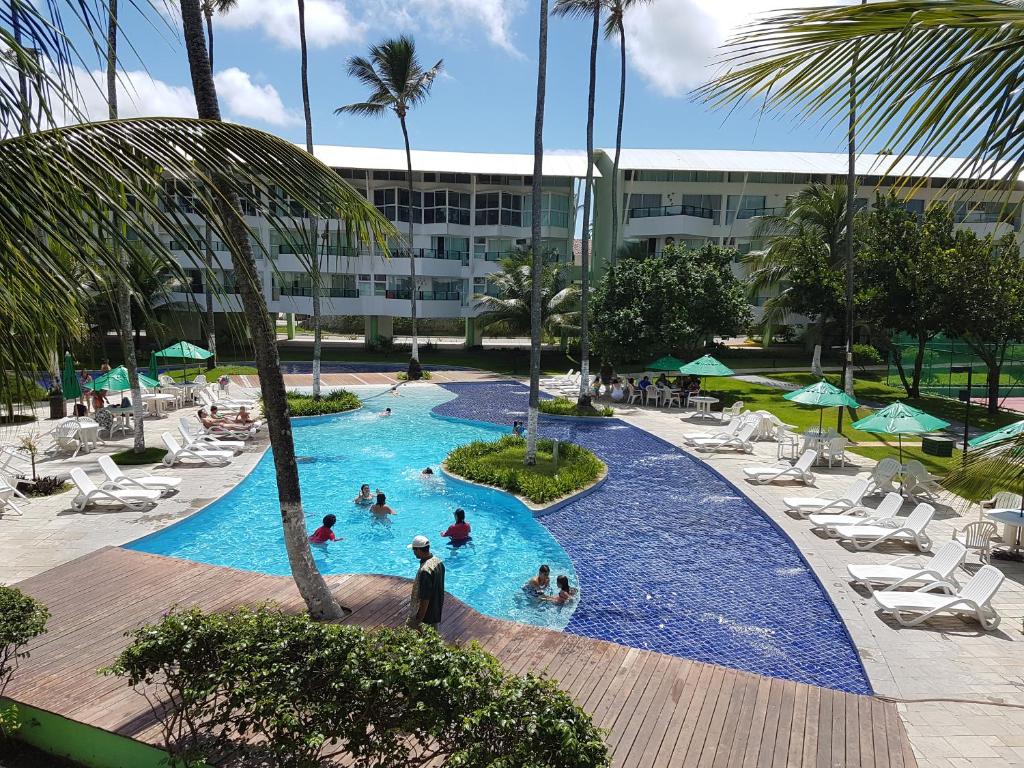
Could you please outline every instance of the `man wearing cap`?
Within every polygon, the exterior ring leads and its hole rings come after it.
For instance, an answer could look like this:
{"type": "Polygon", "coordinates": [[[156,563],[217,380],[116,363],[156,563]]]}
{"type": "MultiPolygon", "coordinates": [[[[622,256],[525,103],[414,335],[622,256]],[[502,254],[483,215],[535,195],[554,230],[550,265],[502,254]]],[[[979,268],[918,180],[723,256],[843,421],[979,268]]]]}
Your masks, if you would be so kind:
{"type": "Polygon", "coordinates": [[[426,536],[417,535],[409,546],[421,563],[413,583],[408,627],[419,629],[423,623],[436,628],[441,619],[445,594],[444,580],[445,572],[444,563],[431,553],[429,541],[426,536]]]}

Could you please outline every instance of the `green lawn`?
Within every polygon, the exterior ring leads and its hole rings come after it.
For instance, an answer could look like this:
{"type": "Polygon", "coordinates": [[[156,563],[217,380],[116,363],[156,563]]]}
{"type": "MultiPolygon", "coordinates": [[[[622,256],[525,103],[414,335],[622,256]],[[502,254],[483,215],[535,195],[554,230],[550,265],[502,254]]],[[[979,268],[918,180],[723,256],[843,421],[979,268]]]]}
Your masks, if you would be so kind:
{"type": "Polygon", "coordinates": [[[176,381],[191,381],[199,374],[205,375],[208,381],[215,382],[221,375],[255,375],[258,371],[252,366],[227,364],[218,366],[208,370],[204,367],[190,367],[184,370],[180,368],[167,370],[167,373],[176,381]]]}

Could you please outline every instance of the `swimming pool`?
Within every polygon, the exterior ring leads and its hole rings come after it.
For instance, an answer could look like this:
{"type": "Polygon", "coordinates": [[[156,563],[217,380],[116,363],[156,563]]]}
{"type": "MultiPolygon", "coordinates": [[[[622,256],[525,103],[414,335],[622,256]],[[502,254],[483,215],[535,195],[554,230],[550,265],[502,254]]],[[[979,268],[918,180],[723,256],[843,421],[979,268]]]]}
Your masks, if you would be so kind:
{"type": "MultiPolygon", "coordinates": [[[[541,563],[549,563],[553,574],[566,573],[575,586],[577,579],[572,563],[557,542],[522,503],[507,494],[441,477],[425,478],[420,473],[427,465],[436,469],[453,447],[477,439],[491,440],[510,429],[490,424],[445,423],[431,416],[431,408],[454,397],[451,392],[433,386],[403,388],[401,397],[382,396],[368,401],[363,410],[341,415],[294,420],[296,453],[311,460],[298,463],[305,513],[310,533],[329,512],[338,517],[334,533],[345,540],[313,547],[314,557],[322,573],[375,573],[412,577],[417,563],[407,545],[417,534],[427,534],[436,553],[446,562],[446,589],[481,612],[497,617],[560,629],[567,624],[574,607],[536,603],[519,589],[541,563]],[[352,502],[363,482],[382,490],[397,513],[383,523],[352,502]],[[452,549],[437,535],[453,522],[453,510],[464,508],[474,536],[471,543],[452,549]],[[389,406],[393,416],[381,419],[376,413],[389,406]]],[[[192,517],[129,545],[133,549],[230,567],[280,575],[290,574],[281,529],[272,456],[269,451],[237,487],[192,517]]]]}
{"type": "MultiPolygon", "coordinates": [[[[446,526],[456,504],[465,507],[476,539],[474,549],[442,554],[448,567],[448,590],[484,613],[775,677],[858,693],[871,691],[855,647],[826,593],[788,537],[724,478],[693,457],[646,432],[616,419],[572,421],[541,418],[541,435],[585,444],[609,465],[608,479],[599,488],[538,520],[508,495],[451,482],[425,484],[418,474],[425,465],[436,466],[452,446],[473,439],[492,438],[526,410],[527,389],[514,381],[406,387],[401,398],[379,397],[358,413],[295,423],[297,450],[317,459],[300,467],[309,528],[329,511],[340,517],[336,530],[348,540],[316,555],[324,572],[385,573],[410,576],[415,569],[405,543],[422,528],[433,537],[446,526]],[[580,585],[582,596],[573,610],[539,608],[524,600],[517,588],[542,560],[580,585]],[[399,512],[390,528],[378,528],[348,504],[361,482],[378,483],[384,477],[390,502],[399,512]],[[393,406],[396,416],[380,420],[369,411],[393,406]]],[[[146,551],[277,574],[288,574],[278,518],[272,465],[269,454],[235,490],[193,517],[129,546],[146,551]]]]}

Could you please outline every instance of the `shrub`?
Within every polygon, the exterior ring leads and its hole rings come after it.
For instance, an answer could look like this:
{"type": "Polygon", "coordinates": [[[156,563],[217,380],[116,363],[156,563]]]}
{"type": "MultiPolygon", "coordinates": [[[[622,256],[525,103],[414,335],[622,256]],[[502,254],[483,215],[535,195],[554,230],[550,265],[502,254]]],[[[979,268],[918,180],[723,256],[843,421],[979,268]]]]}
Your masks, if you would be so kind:
{"type": "Polygon", "coordinates": [[[64,479],[53,476],[39,477],[32,481],[20,481],[18,484],[19,490],[23,491],[27,497],[43,497],[61,493],[68,489],[70,486],[64,479]]]}
{"type": "Polygon", "coordinates": [[[472,481],[494,486],[524,496],[534,503],[550,502],[588,486],[599,478],[605,469],[604,463],[588,450],[572,443],[560,443],[558,465],[553,462],[553,440],[538,439],[537,463],[533,466],[524,466],[526,440],[507,435],[494,442],[478,441],[458,447],[448,455],[445,466],[448,471],[472,481]]]}
{"type": "Polygon", "coordinates": [[[880,352],[874,346],[867,344],[853,344],[852,351],[853,363],[858,366],[879,365],[885,362],[880,352]]]}
{"type": "Polygon", "coordinates": [[[599,408],[591,406],[578,407],[577,402],[567,398],[559,397],[553,399],[540,401],[539,410],[544,413],[563,416],[598,417],[610,417],[614,415],[614,410],[608,406],[599,408]]]}
{"type": "MultiPolygon", "coordinates": [[[[40,603],[15,588],[0,585],[0,699],[20,661],[30,655],[22,649],[29,641],[45,632],[45,626],[49,616],[48,610],[40,603]]],[[[17,728],[17,709],[13,705],[6,708],[0,708],[0,737],[6,737],[17,728]]]]}
{"type": "Polygon", "coordinates": [[[345,390],[335,390],[316,399],[311,395],[294,392],[288,392],[287,397],[289,409],[292,416],[312,416],[332,414],[352,410],[360,406],[361,402],[358,396],[345,390]]]}
{"type": "Polygon", "coordinates": [[[434,630],[376,629],[313,622],[307,615],[291,616],[269,607],[209,615],[197,609],[171,613],[159,623],[131,632],[131,644],[105,673],[118,675],[153,702],[172,765],[217,764],[229,757],[235,765],[314,766],[333,756],[355,765],[546,766],[553,768],[589,768],[609,765],[609,752],[591,718],[549,680],[507,674],[496,660],[474,643],[466,647],[448,646],[434,630]]]}

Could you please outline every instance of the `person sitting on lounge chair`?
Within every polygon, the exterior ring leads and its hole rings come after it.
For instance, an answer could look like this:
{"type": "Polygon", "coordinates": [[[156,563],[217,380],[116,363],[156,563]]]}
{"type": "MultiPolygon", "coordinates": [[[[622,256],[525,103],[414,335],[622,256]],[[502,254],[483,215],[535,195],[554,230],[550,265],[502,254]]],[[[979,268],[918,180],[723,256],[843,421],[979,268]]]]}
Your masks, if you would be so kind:
{"type": "Polygon", "coordinates": [[[251,427],[246,427],[228,422],[224,419],[216,415],[217,406],[211,406],[212,415],[207,413],[206,408],[201,408],[198,412],[197,416],[199,420],[206,429],[216,428],[231,431],[247,432],[251,431],[251,427]]]}

